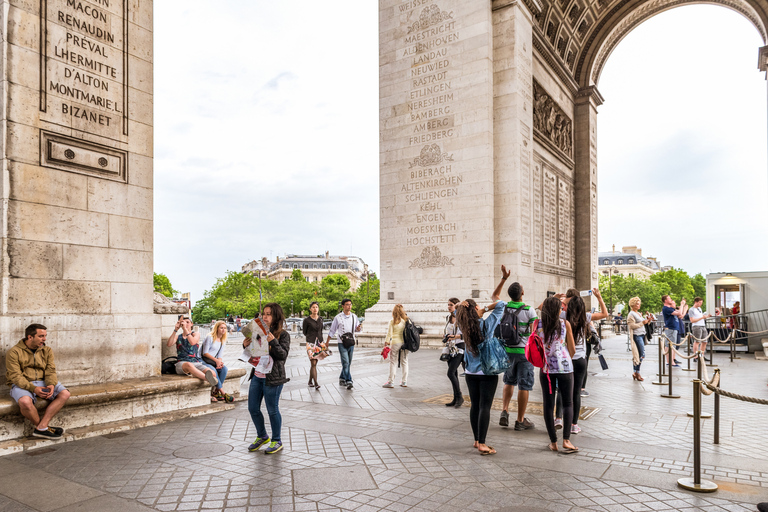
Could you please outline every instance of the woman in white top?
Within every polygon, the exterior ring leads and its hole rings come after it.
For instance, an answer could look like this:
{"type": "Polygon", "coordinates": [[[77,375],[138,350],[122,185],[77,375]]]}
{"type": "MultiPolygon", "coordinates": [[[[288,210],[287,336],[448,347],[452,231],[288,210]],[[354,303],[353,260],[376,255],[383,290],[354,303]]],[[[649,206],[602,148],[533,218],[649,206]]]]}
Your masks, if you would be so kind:
{"type": "Polygon", "coordinates": [[[402,367],[402,374],[401,387],[407,387],[408,367],[408,351],[401,348],[404,342],[403,333],[408,318],[401,303],[394,306],[392,313],[393,318],[389,321],[388,328],[388,332],[385,341],[385,346],[389,346],[391,350],[389,356],[390,364],[388,381],[382,386],[385,388],[393,388],[398,364],[402,367]]]}
{"type": "Polygon", "coordinates": [[[446,320],[446,325],[444,331],[444,342],[449,350],[454,347],[455,351],[447,361],[448,365],[447,375],[452,384],[453,394],[453,400],[445,405],[449,407],[459,408],[463,406],[464,400],[461,390],[458,374],[458,368],[461,364],[464,358],[464,353],[465,345],[462,339],[461,331],[458,325],[455,312],[456,308],[460,301],[456,298],[451,298],[448,302],[448,310],[449,314],[446,320]]]}
{"type": "Polygon", "coordinates": [[[233,402],[233,397],[223,391],[223,384],[227,376],[228,370],[223,361],[224,346],[227,339],[228,329],[225,321],[218,321],[203,342],[200,353],[203,363],[216,371],[218,379],[217,385],[211,392],[213,402],[223,401],[228,402],[233,402]]]}
{"type": "Polygon", "coordinates": [[[640,367],[645,355],[645,348],[644,350],[646,330],[645,327],[651,320],[651,318],[644,318],[639,312],[641,305],[641,299],[638,297],[634,297],[629,300],[629,305],[631,310],[627,318],[628,326],[628,335],[632,337],[633,341],[632,345],[633,361],[633,380],[643,381],[644,379],[640,374],[640,367]]]}

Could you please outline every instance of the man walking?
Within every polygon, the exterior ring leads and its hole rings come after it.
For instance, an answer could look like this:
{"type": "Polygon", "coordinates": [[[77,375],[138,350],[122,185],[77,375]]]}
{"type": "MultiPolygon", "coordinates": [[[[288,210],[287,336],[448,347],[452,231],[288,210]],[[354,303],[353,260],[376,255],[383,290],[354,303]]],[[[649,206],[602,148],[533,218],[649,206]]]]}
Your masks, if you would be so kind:
{"type": "Polygon", "coordinates": [[[49,426],[49,423],[64,405],[71,394],[57,379],[53,350],[45,344],[47,337],[47,328],[41,324],[31,324],[25,330],[25,337],[9,350],[6,355],[6,374],[7,384],[11,387],[10,395],[19,405],[22,415],[34,425],[33,436],[48,439],[61,439],[63,428],[49,426]],[[35,404],[38,397],[50,401],[41,419],[35,404]]]}
{"type": "Polygon", "coordinates": [[[695,296],[693,306],[688,312],[691,325],[692,334],[694,338],[693,345],[693,350],[695,354],[699,349],[702,353],[706,353],[707,337],[708,333],[706,327],[705,320],[711,316],[709,313],[703,313],[701,307],[703,304],[703,299],[695,296]]]}
{"type": "Polygon", "coordinates": [[[510,365],[503,375],[503,409],[498,423],[506,428],[509,424],[508,407],[514,391],[514,387],[518,385],[517,410],[517,418],[514,426],[515,430],[525,430],[534,428],[534,424],[525,416],[529,395],[534,383],[534,366],[525,358],[525,350],[531,331],[532,324],[537,318],[535,311],[522,301],[524,291],[519,282],[513,282],[507,290],[511,300],[506,306],[505,317],[502,318],[502,323],[507,317],[516,318],[517,322],[514,328],[517,334],[517,344],[505,344],[505,349],[510,365]]]}
{"type": "MultiPolygon", "coordinates": [[[[662,300],[663,306],[662,311],[665,327],[664,331],[665,341],[664,340],[665,347],[669,347],[670,341],[677,344],[679,333],[679,321],[685,314],[681,312],[685,306],[685,299],[681,299],[681,309],[677,311],[675,301],[668,295],[663,295],[662,300]]],[[[672,350],[670,349],[665,357],[665,361],[668,363],[672,350]]],[[[681,366],[675,362],[673,366],[678,368],[681,366]]]]}
{"type": "Polygon", "coordinates": [[[338,349],[342,365],[342,368],[339,379],[339,386],[345,386],[349,390],[353,389],[353,383],[350,370],[354,349],[356,342],[355,333],[361,331],[362,327],[357,316],[351,312],[352,302],[350,298],[346,298],[341,301],[342,308],[342,312],[335,317],[330,328],[327,339],[328,344],[334,336],[338,338],[338,349]]]}

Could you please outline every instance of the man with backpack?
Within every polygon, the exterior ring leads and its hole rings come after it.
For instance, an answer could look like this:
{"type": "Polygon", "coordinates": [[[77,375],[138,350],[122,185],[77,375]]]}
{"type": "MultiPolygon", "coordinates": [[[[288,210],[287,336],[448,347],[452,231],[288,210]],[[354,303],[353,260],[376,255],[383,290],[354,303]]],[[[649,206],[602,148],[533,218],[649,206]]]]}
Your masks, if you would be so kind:
{"type": "Polygon", "coordinates": [[[506,306],[504,313],[497,329],[497,336],[504,344],[510,366],[505,372],[503,378],[503,410],[500,417],[499,424],[505,427],[509,426],[509,420],[508,407],[514,391],[514,387],[518,385],[518,399],[517,418],[514,426],[514,430],[525,430],[534,428],[534,424],[525,416],[529,395],[534,383],[534,367],[525,357],[525,348],[531,333],[531,326],[537,318],[536,311],[522,301],[524,291],[519,282],[513,282],[507,290],[511,300],[506,306]]]}

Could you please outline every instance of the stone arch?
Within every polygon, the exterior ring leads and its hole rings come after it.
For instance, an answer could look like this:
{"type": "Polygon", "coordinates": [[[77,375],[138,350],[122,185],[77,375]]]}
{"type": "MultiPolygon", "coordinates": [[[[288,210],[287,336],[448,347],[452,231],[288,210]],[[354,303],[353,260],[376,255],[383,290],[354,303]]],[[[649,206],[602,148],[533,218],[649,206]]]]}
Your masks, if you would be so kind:
{"type": "Polygon", "coordinates": [[[768,13],[763,2],[755,0],[653,0],[646,2],[639,2],[635,0],[621,0],[596,24],[580,54],[573,77],[581,89],[596,85],[607,59],[624,37],[643,22],[660,13],[680,6],[701,4],[716,5],[728,8],[742,15],[751,22],[761,36],[764,44],[768,44],[768,13]]]}

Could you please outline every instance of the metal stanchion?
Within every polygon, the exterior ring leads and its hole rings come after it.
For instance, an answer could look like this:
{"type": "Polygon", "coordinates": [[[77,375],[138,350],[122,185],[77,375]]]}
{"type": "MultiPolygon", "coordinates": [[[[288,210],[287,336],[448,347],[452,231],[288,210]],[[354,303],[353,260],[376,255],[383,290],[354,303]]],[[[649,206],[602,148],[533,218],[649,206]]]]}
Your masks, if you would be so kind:
{"type": "MultiPolygon", "coordinates": [[[[688,342],[687,347],[687,354],[689,357],[692,353],[692,348],[691,335],[687,336],[687,338],[688,342]]],[[[682,371],[693,371],[695,370],[691,368],[691,359],[687,359],[687,367],[682,371]]],[[[701,379],[701,376],[698,377],[701,379]]]]}
{"type": "Polygon", "coordinates": [[[668,398],[680,398],[680,395],[676,395],[673,393],[672,374],[672,366],[674,362],[674,348],[673,350],[674,342],[670,341],[668,356],[669,369],[668,382],[668,394],[661,394],[661,397],[668,398]]]}
{"type": "MultiPolygon", "coordinates": [[[[719,427],[720,395],[715,392],[714,403],[714,444],[719,444],[719,427]]],[[[720,370],[719,368],[715,370],[716,374],[719,374],[720,370]]],[[[719,379],[714,380],[719,382],[719,379]]]]}
{"type": "Polygon", "coordinates": [[[653,381],[652,384],[657,385],[664,385],[666,384],[663,380],[664,375],[665,377],[664,368],[663,343],[661,335],[660,334],[658,345],[659,370],[657,381],[653,381]]]}
{"type": "MultiPolygon", "coordinates": [[[[697,359],[697,379],[701,381],[703,380],[703,356],[699,351],[697,359]]],[[[712,415],[709,413],[701,412],[700,417],[703,419],[707,419],[712,418],[712,415]]],[[[690,412],[686,414],[690,417],[694,417],[694,412],[690,412]]]]}
{"type": "Polygon", "coordinates": [[[701,479],[701,456],[700,452],[701,432],[701,380],[693,379],[694,423],[694,444],[693,448],[694,454],[694,477],[682,478],[678,480],[678,486],[684,489],[696,492],[714,492],[719,488],[714,482],[701,479]]]}
{"type": "Polygon", "coordinates": [[[711,362],[707,363],[707,366],[715,367],[717,366],[714,362],[713,356],[714,352],[713,348],[714,346],[714,335],[710,335],[709,344],[710,361],[711,362]]]}

